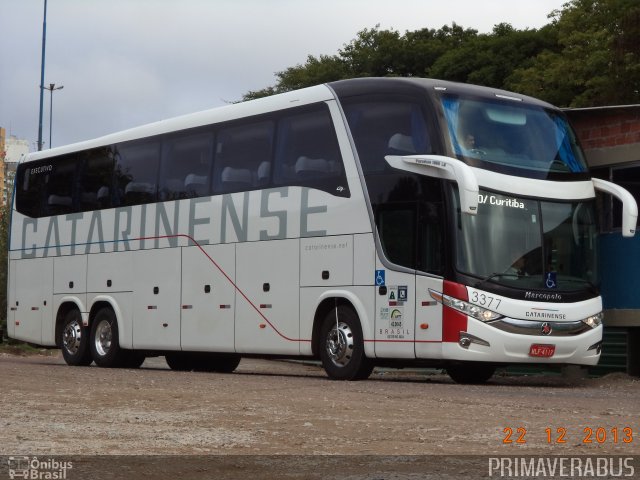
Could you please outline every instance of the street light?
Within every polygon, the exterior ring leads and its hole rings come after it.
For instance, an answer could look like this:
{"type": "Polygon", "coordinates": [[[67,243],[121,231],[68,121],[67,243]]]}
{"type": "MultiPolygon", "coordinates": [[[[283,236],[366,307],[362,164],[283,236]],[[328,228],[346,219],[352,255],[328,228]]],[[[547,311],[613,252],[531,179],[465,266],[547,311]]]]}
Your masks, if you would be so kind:
{"type": "Polygon", "coordinates": [[[44,0],[44,10],[43,25],[42,42],[41,65],[40,93],[39,108],[39,120],[38,139],[38,143],[37,147],[38,151],[42,150],[42,127],[43,119],[42,121],[43,113],[43,92],[45,88],[44,85],[45,63],[46,30],[47,1],[48,0],[44,0]]]}
{"type": "Polygon", "coordinates": [[[52,105],[53,91],[56,90],[60,90],[65,87],[64,86],[60,86],[56,87],[54,83],[50,83],[48,87],[43,87],[44,90],[46,90],[50,91],[50,135],[49,148],[52,148],[52,105]]]}

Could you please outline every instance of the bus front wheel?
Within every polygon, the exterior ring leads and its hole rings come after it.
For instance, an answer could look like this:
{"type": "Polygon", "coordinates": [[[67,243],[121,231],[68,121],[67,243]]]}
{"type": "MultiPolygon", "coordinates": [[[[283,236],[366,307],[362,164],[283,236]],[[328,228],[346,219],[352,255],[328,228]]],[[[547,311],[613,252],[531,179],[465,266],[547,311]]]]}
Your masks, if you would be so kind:
{"type": "Polygon", "coordinates": [[[109,368],[122,366],[125,360],[125,352],[120,348],[118,338],[118,327],[116,318],[114,312],[110,308],[106,307],[98,311],[92,323],[90,339],[91,354],[96,365],[109,368]]]}
{"type": "Polygon", "coordinates": [[[362,330],[358,317],[352,309],[343,305],[330,310],[323,322],[320,339],[320,356],[324,369],[330,378],[338,380],[359,380],[368,378],[374,367],[373,361],[365,356],[362,330]]]}

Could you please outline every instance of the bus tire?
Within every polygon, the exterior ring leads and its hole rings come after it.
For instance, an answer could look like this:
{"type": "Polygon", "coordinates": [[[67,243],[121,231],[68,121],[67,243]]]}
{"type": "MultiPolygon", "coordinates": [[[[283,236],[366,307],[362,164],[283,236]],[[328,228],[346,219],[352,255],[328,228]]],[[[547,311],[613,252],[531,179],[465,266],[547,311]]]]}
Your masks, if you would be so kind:
{"type": "Polygon", "coordinates": [[[100,367],[111,368],[124,366],[126,359],[126,352],[119,347],[118,327],[116,318],[112,309],[108,307],[104,307],[98,311],[92,322],[90,340],[91,354],[95,363],[100,367]]]}
{"type": "Polygon", "coordinates": [[[170,369],[176,371],[192,371],[194,368],[194,362],[192,356],[187,353],[181,352],[167,352],[165,355],[165,360],[170,369]]]}
{"type": "Polygon", "coordinates": [[[487,382],[492,377],[496,370],[496,366],[488,363],[476,362],[467,362],[451,365],[446,368],[447,373],[456,383],[463,384],[482,384],[487,382]]]}
{"type": "Polygon", "coordinates": [[[91,364],[93,360],[89,346],[89,339],[90,333],[88,328],[83,325],[81,314],[78,310],[74,309],[68,312],[65,316],[60,333],[59,344],[61,348],[63,357],[66,363],[71,366],[87,366],[91,364]]]}
{"type": "Polygon", "coordinates": [[[130,351],[124,351],[126,354],[122,363],[122,367],[131,369],[135,369],[140,368],[146,359],[146,356],[136,351],[128,350],[130,351]]]}
{"type": "Polygon", "coordinates": [[[241,360],[240,355],[234,354],[219,354],[215,353],[211,354],[204,353],[195,355],[194,367],[194,371],[222,373],[232,373],[238,366],[241,360]]]}
{"type": "Polygon", "coordinates": [[[358,316],[350,307],[342,305],[330,310],[323,322],[321,330],[319,350],[322,364],[327,374],[331,379],[340,380],[362,380],[368,378],[374,367],[373,361],[365,356],[363,336],[358,316]],[[336,314],[339,319],[336,323],[336,314]]]}

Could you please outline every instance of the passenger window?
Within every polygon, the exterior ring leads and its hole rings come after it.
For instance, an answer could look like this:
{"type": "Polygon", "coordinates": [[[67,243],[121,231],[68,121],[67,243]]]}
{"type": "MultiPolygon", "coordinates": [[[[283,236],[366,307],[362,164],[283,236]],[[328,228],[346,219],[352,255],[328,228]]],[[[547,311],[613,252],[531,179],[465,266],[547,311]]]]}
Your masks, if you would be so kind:
{"type": "Polygon", "coordinates": [[[386,171],[388,165],[384,157],[388,155],[405,155],[426,154],[433,153],[427,129],[427,124],[420,105],[410,100],[392,100],[352,101],[346,100],[344,108],[349,126],[355,142],[364,174],[386,171]]]}
{"type": "Polygon", "coordinates": [[[47,185],[52,174],[53,168],[52,164],[47,160],[43,162],[23,164],[19,166],[17,175],[16,192],[16,207],[19,212],[30,217],[39,217],[47,215],[46,211],[47,197],[47,185]]]}
{"type": "Polygon", "coordinates": [[[111,147],[103,147],[87,151],[86,153],[80,182],[81,190],[80,200],[81,204],[81,211],[88,211],[96,209],[103,209],[112,207],[113,180],[114,162],[113,151],[111,147]]]}
{"type": "Polygon", "coordinates": [[[154,202],[157,197],[156,193],[157,179],[160,155],[160,141],[156,139],[136,141],[116,145],[115,156],[116,163],[115,172],[116,186],[117,190],[116,195],[117,200],[116,205],[120,206],[140,204],[154,202]]]}
{"type": "Polygon", "coordinates": [[[164,201],[205,196],[210,194],[210,182],[213,157],[213,133],[207,132],[200,132],[168,138],[164,143],[160,181],[159,200],[164,201]]]}
{"type": "Polygon", "coordinates": [[[68,155],[57,160],[49,177],[46,187],[46,195],[45,216],[73,213],[76,209],[74,203],[74,187],[76,184],[76,172],[77,168],[76,155],[68,155]]]}
{"type": "Polygon", "coordinates": [[[263,188],[269,185],[271,177],[272,149],[274,126],[272,121],[265,121],[238,126],[225,128],[219,131],[216,146],[214,173],[214,193],[226,193],[263,188]]]}
{"type": "Polygon", "coordinates": [[[323,104],[297,113],[288,115],[280,120],[278,126],[278,137],[274,180],[276,185],[300,185],[323,190],[336,195],[349,196],[348,188],[341,155],[334,127],[327,106],[323,104]]]}

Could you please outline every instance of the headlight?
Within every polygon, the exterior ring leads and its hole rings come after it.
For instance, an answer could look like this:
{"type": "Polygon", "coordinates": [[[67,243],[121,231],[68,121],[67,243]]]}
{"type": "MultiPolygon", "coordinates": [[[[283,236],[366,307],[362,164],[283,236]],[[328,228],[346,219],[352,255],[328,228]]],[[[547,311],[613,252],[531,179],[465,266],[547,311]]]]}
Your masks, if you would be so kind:
{"type": "Polygon", "coordinates": [[[504,316],[497,313],[467,302],[441,293],[430,289],[429,291],[432,298],[446,306],[447,306],[455,310],[484,322],[488,322],[502,318],[504,316]]]}
{"type": "Polygon", "coordinates": [[[600,312],[596,314],[588,317],[587,318],[582,320],[583,322],[592,328],[595,328],[602,324],[602,321],[604,316],[603,312],[600,312]]]}

